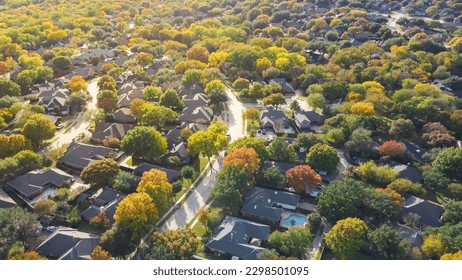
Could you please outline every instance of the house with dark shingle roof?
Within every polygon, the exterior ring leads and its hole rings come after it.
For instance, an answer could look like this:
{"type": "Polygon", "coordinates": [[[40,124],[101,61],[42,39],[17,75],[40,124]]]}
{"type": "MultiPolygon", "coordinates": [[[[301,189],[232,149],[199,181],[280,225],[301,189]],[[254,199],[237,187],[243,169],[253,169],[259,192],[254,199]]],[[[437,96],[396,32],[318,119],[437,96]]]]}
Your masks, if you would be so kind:
{"type": "Polygon", "coordinates": [[[144,173],[153,169],[158,169],[156,170],[164,171],[166,174],[169,182],[171,183],[177,180],[180,176],[180,172],[176,170],[170,169],[155,165],[147,163],[141,163],[139,166],[134,169],[134,174],[141,177],[144,173]]]}
{"type": "Polygon", "coordinates": [[[198,93],[200,94],[188,95],[184,95],[182,98],[183,104],[184,102],[184,107],[200,107],[207,106],[208,102],[209,104],[209,100],[208,96],[202,93],[198,93]]]}
{"type": "Polygon", "coordinates": [[[8,188],[9,187],[22,198],[28,202],[29,202],[40,195],[54,196],[54,191],[65,184],[70,184],[74,177],[61,170],[56,168],[51,168],[47,170],[37,170],[29,172],[12,180],[7,183],[8,188]]]}
{"type": "Polygon", "coordinates": [[[170,156],[171,157],[178,157],[178,160],[179,158],[181,164],[187,164],[190,162],[191,158],[187,153],[187,143],[185,142],[179,142],[181,143],[174,144],[170,151],[159,158],[164,162],[169,163],[170,156]]]}
{"type": "Polygon", "coordinates": [[[95,143],[102,143],[108,146],[108,141],[113,138],[119,139],[120,140],[126,135],[128,131],[134,128],[134,124],[127,124],[113,123],[101,122],[97,124],[94,132],[93,132],[91,141],[95,143]]]}
{"type": "Polygon", "coordinates": [[[193,95],[201,93],[204,93],[204,87],[200,84],[186,84],[185,86],[184,84],[179,92],[179,96],[181,97],[184,95],[193,95]]]}
{"type": "Polygon", "coordinates": [[[409,142],[405,142],[404,145],[405,145],[408,152],[411,156],[412,159],[420,163],[424,163],[427,162],[423,159],[423,155],[424,155],[426,151],[420,147],[413,143],[409,142]]]}
{"type": "Polygon", "coordinates": [[[122,108],[117,110],[113,113],[115,121],[118,123],[130,124],[134,124],[136,123],[136,119],[135,118],[131,112],[129,108],[122,108]]]}
{"type": "Polygon", "coordinates": [[[310,129],[312,125],[323,125],[325,120],[324,116],[314,111],[304,111],[299,109],[294,112],[294,122],[298,129],[301,130],[306,130],[310,129]]]}
{"type": "Polygon", "coordinates": [[[126,195],[118,191],[108,188],[104,188],[99,191],[95,196],[91,196],[86,199],[90,200],[91,204],[88,208],[81,213],[83,219],[89,222],[98,215],[102,212],[104,212],[106,217],[108,218],[111,225],[114,223],[114,215],[118,205],[126,196],[126,195]]]}
{"type": "Polygon", "coordinates": [[[262,246],[266,244],[270,234],[270,227],[266,225],[230,216],[226,216],[222,223],[216,228],[214,233],[207,242],[206,247],[217,254],[225,254],[230,256],[230,259],[238,258],[242,260],[257,260],[257,254],[265,250],[262,246]]]}
{"type": "Polygon", "coordinates": [[[0,188],[0,209],[3,208],[9,208],[17,206],[17,204],[9,195],[4,192],[2,188],[0,188]]]}
{"type": "Polygon", "coordinates": [[[285,78],[274,78],[276,79],[272,79],[269,81],[270,83],[273,82],[279,84],[282,88],[282,93],[285,94],[294,94],[295,92],[294,88],[287,82],[285,78]]]}
{"type": "Polygon", "coordinates": [[[80,231],[76,229],[65,227],[59,227],[51,234],[37,247],[36,251],[40,253],[41,255],[50,259],[65,260],[90,260],[94,248],[98,245],[100,240],[98,236],[80,231]]]}
{"type": "Polygon", "coordinates": [[[284,133],[286,127],[290,127],[290,122],[288,118],[285,113],[281,110],[276,110],[273,106],[269,106],[268,109],[262,111],[262,113],[260,117],[260,127],[268,129],[271,129],[275,131],[275,133],[284,133]]]}
{"type": "Polygon", "coordinates": [[[212,109],[208,107],[203,106],[201,107],[187,107],[183,109],[182,113],[179,117],[178,120],[182,122],[195,123],[209,123],[212,121],[213,117],[213,111],[212,109]]]}
{"type": "Polygon", "coordinates": [[[253,187],[247,191],[242,207],[240,211],[243,217],[258,221],[267,224],[274,225],[278,225],[281,219],[282,214],[288,210],[296,210],[300,200],[300,195],[282,191],[257,187],[253,187]]]}
{"type": "Polygon", "coordinates": [[[424,226],[439,227],[441,224],[441,219],[444,212],[443,206],[433,202],[410,195],[406,196],[401,208],[401,217],[403,218],[410,214],[416,214],[419,218],[418,223],[424,226]]]}
{"type": "Polygon", "coordinates": [[[412,247],[416,247],[420,248],[420,247],[423,243],[423,233],[420,231],[401,224],[396,224],[391,227],[395,230],[396,230],[401,238],[406,240],[411,246],[412,247]]]}
{"type": "MultiPolygon", "coordinates": [[[[72,142],[63,156],[59,159],[58,163],[59,165],[79,171],[81,171],[86,167],[92,162],[96,160],[100,160],[108,157],[109,154],[115,150],[107,147],[99,146],[75,142],[72,142]]],[[[120,152],[119,154],[116,156],[120,156],[120,152]]]]}
{"type": "Polygon", "coordinates": [[[398,172],[398,178],[402,178],[407,179],[415,183],[419,183],[421,182],[423,178],[422,176],[423,172],[417,168],[413,167],[409,165],[401,164],[396,162],[392,162],[388,164],[388,165],[392,167],[394,171],[398,172]]]}

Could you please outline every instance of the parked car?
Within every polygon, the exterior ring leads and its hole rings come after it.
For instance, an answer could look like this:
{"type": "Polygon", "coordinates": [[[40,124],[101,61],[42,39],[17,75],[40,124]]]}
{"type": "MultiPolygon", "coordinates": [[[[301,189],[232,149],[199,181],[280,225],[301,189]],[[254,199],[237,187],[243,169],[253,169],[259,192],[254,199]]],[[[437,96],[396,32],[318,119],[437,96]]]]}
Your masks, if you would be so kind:
{"type": "Polygon", "coordinates": [[[65,126],[61,123],[59,124],[55,127],[59,130],[60,130],[65,126]]]}

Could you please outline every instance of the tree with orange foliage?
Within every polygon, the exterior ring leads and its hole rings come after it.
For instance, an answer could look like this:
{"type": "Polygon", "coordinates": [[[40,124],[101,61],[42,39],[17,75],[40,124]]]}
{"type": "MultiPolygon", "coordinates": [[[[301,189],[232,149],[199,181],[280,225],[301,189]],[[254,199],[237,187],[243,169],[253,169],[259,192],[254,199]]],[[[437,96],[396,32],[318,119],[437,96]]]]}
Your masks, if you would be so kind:
{"type": "Polygon", "coordinates": [[[245,171],[253,174],[258,170],[260,162],[256,152],[253,148],[249,148],[241,147],[243,148],[238,148],[234,150],[230,153],[224,158],[224,165],[225,167],[233,163],[239,168],[245,170],[245,171]]]}
{"type": "Polygon", "coordinates": [[[404,199],[399,193],[392,189],[388,187],[384,189],[380,188],[376,188],[375,191],[379,193],[386,193],[390,194],[391,197],[394,202],[398,208],[398,210],[401,206],[404,200],[404,199]]]}
{"type": "Polygon", "coordinates": [[[9,68],[7,64],[5,62],[1,61],[0,62],[0,75],[2,75],[8,72],[9,68]]]}
{"type": "Polygon", "coordinates": [[[68,84],[69,90],[73,93],[81,91],[87,91],[87,85],[85,81],[82,76],[73,76],[70,80],[68,84]]]}
{"type": "Polygon", "coordinates": [[[406,149],[405,145],[401,143],[394,140],[384,142],[379,148],[379,151],[381,155],[388,156],[392,158],[394,158],[400,155],[401,154],[405,153],[406,149]]]}
{"type": "Polygon", "coordinates": [[[209,58],[210,53],[209,52],[205,47],[198,45],[194,45],[188,50],[187,54],[187,58],[192,60],[196,60],[200,61],[204,63],[207,63],[209,58]]]}
{"type": "Polygon", "coordinates": [[[310,167],[306,165],[299,165],[289,169],[286,173],[286,177],[289,184],[298,192],[306,192],[310,189],[315,188],[318,184],[322,182],[321,177],[310,167]]]}

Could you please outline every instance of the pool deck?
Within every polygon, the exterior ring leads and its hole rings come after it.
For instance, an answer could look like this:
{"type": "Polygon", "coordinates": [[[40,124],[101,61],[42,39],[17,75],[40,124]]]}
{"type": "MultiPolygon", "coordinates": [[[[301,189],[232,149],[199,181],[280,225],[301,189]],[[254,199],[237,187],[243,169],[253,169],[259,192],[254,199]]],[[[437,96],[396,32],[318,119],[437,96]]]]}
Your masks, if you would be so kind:
{"type": "MultiPolygon", "coordinates": [[[[307,221],[307,216],[301,213],[297,212],[284,211],[281,216],[280,223],[279,225],[284,228],[292,228],[290,227],[292,226],[288,227],[284,224],[284,220],[288,218],[291,215],[303,216],[307,221]]],[[[305,226],[307,222],[304,224],[298,224],[293,227],[303,227],[305,226]]]]}

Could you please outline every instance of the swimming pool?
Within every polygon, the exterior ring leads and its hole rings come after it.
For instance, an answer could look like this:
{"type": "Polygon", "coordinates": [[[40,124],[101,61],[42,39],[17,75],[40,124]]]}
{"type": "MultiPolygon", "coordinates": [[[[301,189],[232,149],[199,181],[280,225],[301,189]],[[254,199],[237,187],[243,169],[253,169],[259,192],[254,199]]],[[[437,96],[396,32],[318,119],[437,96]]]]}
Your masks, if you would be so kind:
{"type": "Polygon", "coordinates": [[[288,228],[290,228],[297,225],[303,225],[307,223],[307,221],[306,217],[299,215],[295,214],[291,214],[283,221],[284,225],[288,228]]]}

